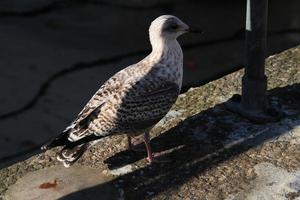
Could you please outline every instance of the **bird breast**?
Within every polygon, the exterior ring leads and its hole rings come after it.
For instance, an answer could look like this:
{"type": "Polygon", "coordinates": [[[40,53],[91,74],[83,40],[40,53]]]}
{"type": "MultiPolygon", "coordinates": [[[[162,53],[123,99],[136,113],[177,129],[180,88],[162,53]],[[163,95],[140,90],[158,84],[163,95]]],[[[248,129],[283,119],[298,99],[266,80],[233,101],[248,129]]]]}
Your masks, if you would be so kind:
{"type": "Polygon", "coordinates": [[[177,84],[181,90],[183,75],[183,54],[181,48],[177,42],[178,45],[174,45],[174,47],[169,47],[167,52],[163,58],[162,61],[162,65],[166,67],[162,67],[161,74],[162,76],[166,76],[167,81],[173,82],[177,84]]]}

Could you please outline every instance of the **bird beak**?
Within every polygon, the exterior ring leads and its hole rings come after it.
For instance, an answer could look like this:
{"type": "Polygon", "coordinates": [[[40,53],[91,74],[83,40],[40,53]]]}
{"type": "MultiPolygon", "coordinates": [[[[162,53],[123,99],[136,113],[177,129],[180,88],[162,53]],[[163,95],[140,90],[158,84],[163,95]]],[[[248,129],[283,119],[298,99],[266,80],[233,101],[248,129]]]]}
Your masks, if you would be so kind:
{"type": "Polygon", "coordinates": [[[204,32],[202,30],[192,27],[188,27],[190,28],[186,29],[186,32],[192,33],[196,33],[201,34],[204,32]]]}

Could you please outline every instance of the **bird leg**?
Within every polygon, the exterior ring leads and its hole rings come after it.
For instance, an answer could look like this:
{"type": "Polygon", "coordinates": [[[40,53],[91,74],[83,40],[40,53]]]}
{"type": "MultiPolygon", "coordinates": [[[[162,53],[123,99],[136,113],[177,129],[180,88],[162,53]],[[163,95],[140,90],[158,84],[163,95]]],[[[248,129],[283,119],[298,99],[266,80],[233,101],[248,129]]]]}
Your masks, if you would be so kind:
{"type": "Polygon", "coordinates": [[[148,157],[147,155],[147,160],[150,164],[155,163],[166,163],[171,162],[171,160],[167,158],[161,157],[159,156],[164,155],[165,155],[165,152],[159,152],[153,153],[150,145],[150,135],[148,131],[144,133],[144,141],[147,151],[148,157]]]}
{"type": "Polygon", "coordinates": [[[147,156],[148,154],[147,160],[150,164],[151,163],[154,161],[153,153],[152,155],[152,150],[150,144],[150,138],[149,131],[148,131],[144,133],[144,141],[147,151],[147,156]]]}
{"type": "Polygon", "coordinates": [[[144,149],[137,148],[136,146],[142,142],[141,139],[136,138],[129,135],[127,135],[128,147],[128,149],[133,151],[138,152],[144,151],[144,149]]]}
{"type": "Polygon", "coordinates": [[[132,150],[133,148],[132,140],[131,136],[127,135],[128,147],[129,150],[132,150]]]}

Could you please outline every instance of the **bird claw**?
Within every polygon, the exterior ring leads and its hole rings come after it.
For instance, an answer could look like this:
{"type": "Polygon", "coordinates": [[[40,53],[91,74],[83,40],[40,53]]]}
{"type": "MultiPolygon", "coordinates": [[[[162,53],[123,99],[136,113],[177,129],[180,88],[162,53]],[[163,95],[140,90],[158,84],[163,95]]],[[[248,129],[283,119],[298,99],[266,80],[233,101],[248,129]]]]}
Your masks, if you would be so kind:
{"type": "Polygon", "coordinates": [[[128,136],[128,149],[135,152],[142,152],[145,150],[141,148],[136,147],[143,142],[143,140],[137,137],[134,137],[128,136]]]}
{"type": "Polygon", "coordinates": [[[154,153],[150,156],[149,156],[146,158],[149,164],[158,163],[167,163],[172,162],[172,160],[168,158],[165,157],[163,158],[159,156],[163,154],[159,153],[154,153]]]}

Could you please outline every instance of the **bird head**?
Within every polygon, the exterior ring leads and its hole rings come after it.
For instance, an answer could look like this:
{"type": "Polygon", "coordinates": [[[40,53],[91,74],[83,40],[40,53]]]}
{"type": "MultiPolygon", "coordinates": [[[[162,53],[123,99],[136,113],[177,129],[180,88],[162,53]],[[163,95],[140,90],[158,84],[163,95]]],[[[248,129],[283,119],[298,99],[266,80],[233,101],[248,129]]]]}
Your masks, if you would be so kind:
{"type": "Polygon", "coordinates": [[[150,40],[153,41],[159,39],[170,40],[174,40],[181,35],[188,32],[202,32],[191,28],[183,22],[178,18],[174,16],[170,15],[162,15],[154,20],[151,24],[149,30],[150,40]]]}

